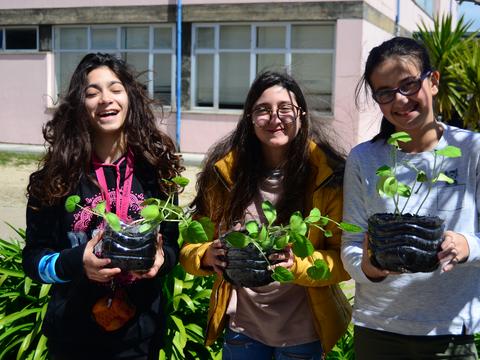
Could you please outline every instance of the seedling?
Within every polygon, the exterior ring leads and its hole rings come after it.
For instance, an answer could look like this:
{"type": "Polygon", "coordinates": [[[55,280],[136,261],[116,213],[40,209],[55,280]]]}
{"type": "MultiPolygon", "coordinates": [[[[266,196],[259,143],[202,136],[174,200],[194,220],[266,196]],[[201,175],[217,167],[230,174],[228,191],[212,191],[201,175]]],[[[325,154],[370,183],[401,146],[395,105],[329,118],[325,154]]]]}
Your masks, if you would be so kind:
{"type": "Polygon", "coordinates": [[[451,184],[455,181],[442,172],[443,162],[445,158],[456,158],[462,156],[460,148],[453,146],[447,146],[441,149],[433,150],[434,159],[432,171],[429,177],[426,171],[418,168],[407,160],[398,164],[397,152],[400,148],[399,142],[407,143],[412,140],[409,134],[405,132],[396,132],[386,141],[392,146],[391,151],[392,166],[384,165],[377,169],[376,174],[379,178],[376,187],[378,194],[383,197],[392,198],[395,206],[395,210],[394,215],[399,216],[403,214],[410,199],[412,194],[418,192],[422,186],[427,186],[427,191],[414,215],[418,214],[429,195],[434,184],[441,181],[451,184]],[[397,177],[397,172],[400,165],[405,166],[417,173],[412,187],[399,181],[397,177]],[[400,210],[400,197],[406,198],[405,203],[400,210]]]}
{"type": "MultiPolygon", "coordinates": [[[[202,218],[198,220],[193,220],[188,210],[174,204],[175,191],[173,191],[168,194],[167,200],[163,200],[155,198],[146,199],[142,204],[143,208],[140,212],[140,218],[129,225],[139,224],[139,233],[146,233],[157,226],[164,221],[169,221],[178,222],[181,233],[188,232],[188,240],[194,242],[202,242],[212,240],[213,236],[213,225],[208,218],[202,218]]],[[[95,215],[103,218],[114,231],[120,232],[122,229],[122,223],[116,214],[106,211],[106,205],[105,201],[100,202],[93,208],[84,207],[80,205],[80,198],[77,194],[67,197],[65,204],[65,209],[69,212],[73,212],[77,208],[83,209],[95,215]]],[[[163,179],[163,181],[171,185],[183,188],[190,182],[186,177],[177,176],[171,179],[163,179]]]]}
{"type": "MultiPolygon", "coordinates": [[[[272,249],[277,250],[281,250],[290,245],[294,254],[303,259],[310,256],[313,264],[307,271],[309,277],[316,280],[325,279],[331,275],[327,263],[320,259],[313,259],[314,246],[306,236],[311,225],[323,231],[326,237],[330,237],[333,235],[331,231],[324,228],[331,221],[341,229],[350,232],[359,232],[363,231],[361,227],[343,222],[339,223],[331,219],[326,215],[322,215],[318,208],[313,208],[305,219],[299,211],[292,214],[287,225],[274,225],[277,215],[276,209],[270,202],[266,201],[262,203],[263,214],[267,220],[267,224],[260,224],[254,220],[248,221],[245,225],[246,232],[234,231],[226,235],[225,240],[234,247],[239,248],[243,248],[252,243],[271,267],[271,263],[265,253],[272,249]]],[[[288,282],[294,280],[294,274],[289,270],[280,266],[274,268],[272,276],[273,279],[280,282],[288,282]]]]}

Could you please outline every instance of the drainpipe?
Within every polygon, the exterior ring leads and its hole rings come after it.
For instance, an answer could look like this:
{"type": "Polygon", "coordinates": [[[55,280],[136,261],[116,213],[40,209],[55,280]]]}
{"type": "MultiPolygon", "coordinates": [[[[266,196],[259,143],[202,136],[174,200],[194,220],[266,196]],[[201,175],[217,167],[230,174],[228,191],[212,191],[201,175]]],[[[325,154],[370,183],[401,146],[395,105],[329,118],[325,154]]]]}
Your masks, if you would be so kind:
{"type": "Polygon", "coordinates": [[[182,0],[177,0],[177,7],[176,40],[176,135],[177,151],[181,152],[180,151],[180,140],[181,118],[181,85],[182,79],[181,75],[182,65],[182,0]]]}
{"type": "Polygon", "coordinates": [[[400,19],[400,0],[397,0],[396,3],[396,8],[395,25],[395,36],[399,36],[400,34],[400,27],[399,23],[400,19]]]}

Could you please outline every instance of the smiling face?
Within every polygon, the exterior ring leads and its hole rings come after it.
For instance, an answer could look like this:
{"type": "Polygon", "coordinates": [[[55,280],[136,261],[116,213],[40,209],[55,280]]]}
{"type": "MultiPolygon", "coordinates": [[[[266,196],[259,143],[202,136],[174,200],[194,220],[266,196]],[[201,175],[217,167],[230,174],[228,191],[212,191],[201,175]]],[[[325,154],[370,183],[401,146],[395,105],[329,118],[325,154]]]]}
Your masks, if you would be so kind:
{"type": "Polygon", "coordinates": [[[85,91],[85,106],[90,118],[90,123],[94,130],[95,137],[109,135],[121,135],[124,123],[128,113],[129,101],[126,90],[122,83],[112,70],[104,65],[89,72],[87,78],[87,87],[85,91]]]}
{"type": "Polygon", "coordinates": [[[285,153],[290,143],[298,133],[301,125],[300,116],[299,112],[296,113],[296,117],[290,123],[286,124],[279,119],[277,115],[277,109],[286,107],[292,104],[298,106],[295,95],[279,85],[275,85],[265,90],[252,107],[252,114],[256,109],[263,108],[267,108],[271,110],[271,119],[262,127],[255,125],[254,128],[255,134],[260,141],[265,156],[271,153],[285,153]]]}
{"type": "MultiPolygon", "coordinates": [[[[380,109],[387,120],[395,126],[396,131],[407,131],[409,133],[425,129],[435,121],[433,110],[433,96],[438,93],[438,87],[439,73],[434,71],[430,76],[426,77],[423,81],[420,89],[416,94],[405,96],[398,92],[395,95],[393,101],[385,104],[379,104],[380,109]]],[[[391,57],[379,64],[372,73],[370,77],[370,82],[373,92],[384,89],[392,89],[397,88],[413,80],[418,79],[421,75],[421,68],[413,61],[409,61],[396,57],[391,57]]]]}

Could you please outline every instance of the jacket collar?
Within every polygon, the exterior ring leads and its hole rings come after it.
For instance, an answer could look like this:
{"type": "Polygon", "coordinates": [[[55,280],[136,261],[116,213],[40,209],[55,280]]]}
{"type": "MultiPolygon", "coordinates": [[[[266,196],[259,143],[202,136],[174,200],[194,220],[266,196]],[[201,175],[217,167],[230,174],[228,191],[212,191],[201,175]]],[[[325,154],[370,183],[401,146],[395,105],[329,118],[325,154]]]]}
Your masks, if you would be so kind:
{"type": "MultiPolygon", "coordinates": [[[[333,171],[327,163],[327,158],[324,152],[319,148],[317,144],[312,141],[309,141],[309,161],[313,169],[316,174],[314,179],[315,187],[316,188],[320,187],[333,173],[333,171]]],[[[232,177],[232,171],[234,159],[234,153],[232,150],[223,158],[215,163],[215,168],[222,181],[229,188],[231,188],[233,184],[232,177]]]]}

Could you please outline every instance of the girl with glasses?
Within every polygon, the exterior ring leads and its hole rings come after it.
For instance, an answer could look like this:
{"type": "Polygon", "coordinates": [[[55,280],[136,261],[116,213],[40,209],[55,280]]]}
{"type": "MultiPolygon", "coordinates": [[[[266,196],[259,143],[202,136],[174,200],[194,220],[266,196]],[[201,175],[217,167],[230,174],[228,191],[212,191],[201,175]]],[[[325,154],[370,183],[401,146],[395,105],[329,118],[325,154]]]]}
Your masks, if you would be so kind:
{"type": "Polygon", "coordinates": [[[293,271],[295,279],[292,283],[282,284],[272,281],[261,286],[243,287],[227,282],[225,273],[227,250],[218,238],[233,224],[252,219],[266,220],[261,215],[261,201],[268,200],[276,206],[280,224],[286,224],[294,211],[301,211],[304,216],[315,206],[335,220],[341,219],[342,195],[341,184],[343,161],[327,143],[318,145],[310,139],[310,122],[307,105],[303,93],[294,79],[287,74],[274,72],[264,72],[259,75],[250,87],[244,106],[244,112],[233,132],[210,149],[197,182],[198,193],[193,202],[196,216],[209,216],[216,225],[216,240],[203,244],[186,244],[181,248],[180,261],[188,272],[197,275],[217,275],[212,292],[207,327],[207,345],[211,345],[225,330],[223,352],[223,359],[322,359],[322,353],[328,352],[344,332],[350,320],[349,305],[337,284],[349,278],[340,261],[340,231],[331,227],[333,237],[325,237],[322,232],[310,231],[310,238],[315,248],[313,257],[327,261],[331,274],[328,279],[315,281],[307,276],[306,269],[311,265],[310,260],[295,257],[289,247],[271,256],[270,260],[280,262],[275,266],[282,266],[293,271]]]}
{"type": "Polygon", "coordinates": [[[144,272],[128,272],[109,266],[111,259],[96,257],[94,247],[101,241],[104,222],[83,208],[69,214],[65,209],[65,198],[73,193],[81,198],[80,205],[91,209],[104,200],[107,208],[125,222],[138,218],[142,202],[149,197],[166,198],[169,191],[162,179],[175,177],[183,170],[171,139],[158,129],[148,96],[130,68],[125,62],[109,54],[91,53],[83,58],[73,73],[67,93],[43,131],[47,146],[47,151],[39,170],[31,174],[28,190],[26,245],[23,251],[23,264],[26,274],[37,281],[52,284],[52,295],[45,317],[42,330],[48,339],[49,359],[158,359],[164,327],[162,284],[164,275],[178,262],[178,226],[168,221],[161,224],[153,267],[144,272]]]}
{"type": "MultiPolygon", "coordinates": [[[[431,172],[434,165],[432,150],[452,145],[462,149],[461,158],[445,160],[443,171],[454,180],[453,184],[435,183],[419,215],[436,215],[445,220],[446,229],[438,256],[440,264],[438,270],[428,273],[393,273],[375,266],[370,262],[367,236],[360,234],[343,234],[342,257],[347,270],[357,283],[353,316],[355,353],[357,359],[478,359],[473,334],[480,332],[480,284],[478,280],[480,261],[479,215],[480,205],[479,177],[480,165],[480,135],[442,123],[436,119],[433,108],[434,97],[438,92],[440,74],[431,68],[429,57],[425,47],[410,38],[396,37],[372,49],[366,62],[364,75],[357,87],[356,98],[358,105],[361,89],[371,93],[383,114],[380,131],[373,139],[357,146],[352,150],[347,160],[344,183],[345,194],[344,209],[344,220],[367,228],[367,219],[371,214],[394,212],[392,201],[377,195],[375,185],[377,181],[376,169],[390,162],[391,146],[386,143],[392,133],[402,131],[410,134],[412,141],[401,144],[396,156],[422,168],[427,167],[431,172]]],[[[405,212],[416,211],[426,194],[427,186],[423,186],[419,191],[412,194],[405,212]]]]}

